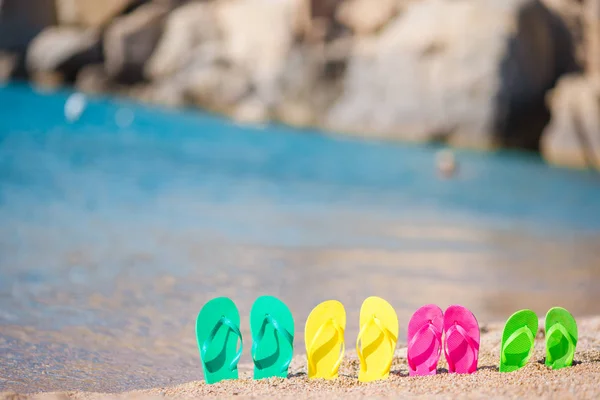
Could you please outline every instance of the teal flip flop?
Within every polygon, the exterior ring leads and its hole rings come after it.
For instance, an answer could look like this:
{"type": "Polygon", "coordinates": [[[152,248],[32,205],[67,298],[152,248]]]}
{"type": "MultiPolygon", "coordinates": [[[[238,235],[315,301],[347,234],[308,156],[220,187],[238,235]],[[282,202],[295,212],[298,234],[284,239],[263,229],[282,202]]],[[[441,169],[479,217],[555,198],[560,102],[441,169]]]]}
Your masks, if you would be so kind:
{"type": "Polygon", "coordinates": [[[206,383],[210,384],[229,379],[238,379],[238,374],[237,366],[242,353],[242,336],[239,329],[240,323],[240,317],[236,306],[230,298],[220,297],[211,300],[205,304],[198,315],[196,323],[196,336],[206,383]]]}
{"type": "Polygon", "coordinates": [[[558,369],[571,366],[573,361],[576,346],[578,339],[578,330],[576,322],[574,318],[566,309],[559,307],[554,307],[549,310],[546,316],[545,322],[546,340],[546,355],[545,364],[553,369],[558,369]]]}
{"type": "Polygon", "coordinates": [[[253,341],[251,352],[254,363],[254,379],[260,379],[274,377],[286,378],[288,374],[288,369],[293,357],[294,323],[293,317],[288,307],[277,298],[270,296],[261,296],[255,301],[250,312],[250,325],[253,341]]]}
{"type": "Polygon", "coordinates": [[[538,319],[535,313],[530,310],[520,310],[512,315],[507,321],[503,330],[502,339],[499,372],[511,372],[519,369],[526,365],[533,353],[536,333],[538,328],[538,319]]]}

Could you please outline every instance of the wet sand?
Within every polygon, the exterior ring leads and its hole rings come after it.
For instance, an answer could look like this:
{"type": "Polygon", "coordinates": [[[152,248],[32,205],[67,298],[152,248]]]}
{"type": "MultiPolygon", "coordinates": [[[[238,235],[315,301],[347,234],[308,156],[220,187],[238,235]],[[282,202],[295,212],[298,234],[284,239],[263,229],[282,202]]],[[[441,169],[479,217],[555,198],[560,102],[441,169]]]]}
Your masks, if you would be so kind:
{"type": "Polygon", "coordinates": [[[306,361],[304,355],[296,356],[291,365],[289,379],[251,380],[251,364],[240,364],[240,380],[223,382],[213,385],[209,385],[196,381],[176,386],[113,394],[92,393],[83,391],[46,393],[19,396],[13,393],[0,393],[0,399],[27,398],[55,399],[66,398],[80,399],[119,398],[124,399],[147,398],[194,398],[201,397],[224,398],[360,398],[366,396],[373,398],[417,397],[432,398],[482,398],[486,397],[505,398],[521,398],[526,397],[596,399],[600,397],[600,317],[579,319],[579,339],[573,367],[555,371],[544,366],[544,334],[541,328],[536,339],[536,351],[529,364],[522,370],[506,374],[498,372],[498,358],[501,336],[502,324],[482,325],[482,337],[479,370],[473,375],[461,375],[449,374],[443,356],[438,368],[438,376],[409,378],[406,362],[406,348],[400,345],[396,352],[390,379],[386,381],[364,384],[357,381],[358,362],[355,351],[348,351],[340,370],[340,378],[332,381],[309,380],[306,375],[306,361]]]}

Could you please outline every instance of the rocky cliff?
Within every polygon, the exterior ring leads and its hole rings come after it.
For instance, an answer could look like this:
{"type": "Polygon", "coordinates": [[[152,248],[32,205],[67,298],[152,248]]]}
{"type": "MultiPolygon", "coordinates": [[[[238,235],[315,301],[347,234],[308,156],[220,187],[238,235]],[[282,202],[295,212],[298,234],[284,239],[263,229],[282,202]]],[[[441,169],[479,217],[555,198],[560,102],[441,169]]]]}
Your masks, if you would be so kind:
{"type": "Polygon", "coordinates": [[[39,85],[72,84],[85,93],[114,92],[169,106],[192,105],[222,113],[244,122],[280,121],[297,126],[312,126],[374,138],[446,142],[453,145],[482,148],[507,147],[542,150],[551,161],[580,165],[595,159],[588,154],[600,146],[597,90],[587,77],[574,76],[592,59],[586,27],[600,19],[594,8],[575,0],[132,0],[30,0],[27,7],[22,0],[0,1],[0,77],[27,76],[39,85]],[[587,149],[582,151],[582,134],[587,149]]]}

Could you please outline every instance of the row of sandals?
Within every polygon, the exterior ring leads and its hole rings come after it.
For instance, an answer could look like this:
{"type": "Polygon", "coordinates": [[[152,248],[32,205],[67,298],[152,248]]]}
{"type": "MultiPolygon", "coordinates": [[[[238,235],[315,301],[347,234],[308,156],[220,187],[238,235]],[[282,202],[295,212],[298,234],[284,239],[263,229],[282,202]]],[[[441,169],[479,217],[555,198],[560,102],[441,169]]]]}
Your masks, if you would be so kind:
{"type": "MultiPolygon", "coordinates": [[[[457,305],[449,306],[444,313],[437,305],[425,305],[417,310],[410,319],[407,330],[407,361],[410,376],[435,375],[438,363],[443,349],[449,372],[470,374],[477,370],[480,341],[480,329],[475,316],[467,308],[457,305]]],[[[207,302],[198,315],[196,326],[196,335],[205,379],[208,384],[239,377],[237,366],[242,354],[242,336],[240,330],[240,315],[234,302],[230,298],[220,297],[207,302]]],[[[294,319],[288,307],[280,300],[271,296],[261,296],[254,303],[250,312],[250,329],[252,336],[251,354],[254,365],[254,378],[287,377],[294,350],[294,319]]],[[[356,343],[356,350],[360,362],[359,381],[368,382],[388,378],[396,346],[399,327],[396,311],[388,302],[378,297],[369,297],[363,302],[360,312],[360,328],[356,343]]],[[[305,341],[309,378],[336,379],[345,351],[344,331],[346,326],[346,313],[342,303],[330,299],[313,308],[305,324],[305,341]]],[[[532,310],[521,310],[512,315],[507,321],[503,330],[499,368],[500,373],[515,371],[526,365],[532,355],[538,328],[538,317],[532,310]]],[[[575,319],[566,309],[556,307],[549,310],[545,318],[546,365],[554,369],[572,366],[578,335],[575,319]]]]}

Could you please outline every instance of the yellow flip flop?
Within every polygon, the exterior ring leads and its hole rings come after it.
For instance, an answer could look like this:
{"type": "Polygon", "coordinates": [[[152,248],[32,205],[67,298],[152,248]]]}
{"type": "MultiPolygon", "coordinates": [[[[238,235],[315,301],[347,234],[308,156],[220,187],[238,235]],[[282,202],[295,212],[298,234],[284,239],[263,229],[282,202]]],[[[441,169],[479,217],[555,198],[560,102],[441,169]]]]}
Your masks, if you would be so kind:
{"type": "Polygon", "coordinates": [[[397,340],[399,327],[397,314],[391,305],[384,300],[378,297],[369,297],[362,304],[360,315],[360,330],[357,340],[356,346],[357,352],[360,362],[359,381],[364,382],[387,379],[389,375],[397,340]]]}
{"type": "Polygon", "coordinates": [[[344,332],[346,324],[346,313],[343,305],[338,301],[330,300],[322,303],[315,307],[311,312],[306,322],[305,329],[305,342],[308,361],[308,378],[316,378],[333,379],[338,377],[338,372],[340,364],[343,358],[345,349],[344,338],[344,332]]]}

